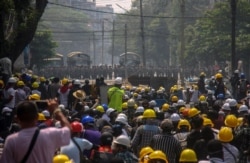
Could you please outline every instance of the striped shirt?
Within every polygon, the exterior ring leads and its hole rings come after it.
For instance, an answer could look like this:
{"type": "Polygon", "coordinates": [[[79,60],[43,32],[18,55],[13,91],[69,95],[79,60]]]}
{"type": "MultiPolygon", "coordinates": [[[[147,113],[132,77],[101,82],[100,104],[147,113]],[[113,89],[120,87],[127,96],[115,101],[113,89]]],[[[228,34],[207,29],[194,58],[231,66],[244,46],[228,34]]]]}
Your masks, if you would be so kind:
{"type": "Polygon", "coordinates": [[[151,147],[155,150],[159,150],[163,151],[166,155],[169,163],[174,163],[178,162],[182,149],[182,148],[179,141],[174,138],[175,137],[170,134],[165,133],[161,134],[160,134],[153,136],[153,138],[151,142],[151,147]]]}

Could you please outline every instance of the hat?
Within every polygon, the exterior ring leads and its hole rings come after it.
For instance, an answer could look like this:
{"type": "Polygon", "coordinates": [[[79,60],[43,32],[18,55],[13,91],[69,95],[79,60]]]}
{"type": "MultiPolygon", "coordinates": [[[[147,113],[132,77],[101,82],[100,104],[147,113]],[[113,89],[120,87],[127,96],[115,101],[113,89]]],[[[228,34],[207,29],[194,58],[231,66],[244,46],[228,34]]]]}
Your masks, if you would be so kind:
{"type": "Polygon", "coordinates": [[[46,117],[50,117],[50,115],[49,111],[45,110],[41,112],[43,113],[42,114],[46,117]]]}
{"type": "Polygon", "coordinates": [[[82,90],[78,90],[74,92],[73,95],[74,97],[81,100],[85,99],[86,95],[84,91],[82,90]]]}
{"type": "Polygon", "coordinates": [[[123,84],[122,83],[122,78],[121,77],[117,77],[114,82],[114,84],[119,85],[123,84]]]}
{"type": "Polygon", "coordinates": [[[37,94],[33,94],[29,96],[29,100],[40,100],[40,95],[37,94]]]}

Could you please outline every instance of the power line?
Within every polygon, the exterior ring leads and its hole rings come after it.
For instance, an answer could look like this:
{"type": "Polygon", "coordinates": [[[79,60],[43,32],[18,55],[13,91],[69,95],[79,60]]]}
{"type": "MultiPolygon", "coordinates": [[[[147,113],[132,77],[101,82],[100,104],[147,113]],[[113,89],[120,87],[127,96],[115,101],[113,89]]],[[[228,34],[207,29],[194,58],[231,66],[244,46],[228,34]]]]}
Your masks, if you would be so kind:
{"type": "MultiPolygon", "coordinates": [[[[52,2],[47,2],[50,4],[63,7],[79,10],[94,12],[104,13],[109,14],[113,14],[127,16],[135,17],[139,17],[141,16],[136,14],[132,14],[116,13],[112,12],[104,11],[89,9],[80,8],[66,5],[54,3],[52,2]]],[[[157,16],[143,15],[143,17],[148,18],[157,18],[172,19],[180,19],[184,18],[189,19],[206,18],[206,19],[209,18],[215,18],[213,17],[190,17],[192,16],[188,17],[190,16],[186,17],[188,16],[184,17],[172,16],[157,16]]]]}

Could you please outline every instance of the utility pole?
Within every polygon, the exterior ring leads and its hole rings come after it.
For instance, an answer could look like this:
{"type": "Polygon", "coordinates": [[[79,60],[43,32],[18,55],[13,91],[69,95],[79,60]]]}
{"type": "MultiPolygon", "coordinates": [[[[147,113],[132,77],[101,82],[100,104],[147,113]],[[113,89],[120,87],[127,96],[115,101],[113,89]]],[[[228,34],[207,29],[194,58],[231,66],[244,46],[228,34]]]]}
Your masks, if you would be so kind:
{"type": "Polygon", "coordinates": [[[235,43],[236,41],[235,36],[236,38],[235,34],[236,18],[236,6],[237,8],[236,0],[231,0],[231,71],[232,73],[235,68],[236,70],[236,60],[235,62],[236,56],[236,52],[235,48],[236,50],[235,43]]]}
{"type": "Polygon", "coordinates": [[[104,54],[104,20],[102,20],[102,51],[101,62],[103,66],[104,54]]]}
{"type": "Polygon", "coordinates": [[[125,80],[127,81],[128,76],[127,71],[127,24],[125,24],[125,65],[124,63],[125,67],[125,80]]]}
{"type": "Polygon", "coordinates": [[[181,67],[182,69],[184,65],[184,60],[185,44],[185,37],[184,33],[185,25],[185,18],[184,20],[185,12],[185,0],[181,0],[180,9],[181,13],[181,17],[180,32],[180,38],[181,44],[180,55],[179,59],[180,57],[179,63],[181,67]]]}
{"type": "Polygon", "coordinates": [[[112,64],[112,68],[114,68],[114,36],[115,32],[114,34],[115,30],[115,22],[113,19],[113,23],[112,34],[112,62],[111,66],[112,64]]]}
{"type": "Polygon", "coordinates": [[[93,64],[95,67],[96,63],[96,52],[95,48],[96,50],[95,39],[95,34],[93,31],[93,54],[94,52],[93,57],[93,64]]]}
{"type": "Polygon", "coordinates": [[[144,22],[143,13],[143,9],[142,0],[140,0],[140,20],[141,32],[142,46],[142,53],[143,67],[146,67],[146,63],[145,50],[145,45],[144,30],[144,22]]]}

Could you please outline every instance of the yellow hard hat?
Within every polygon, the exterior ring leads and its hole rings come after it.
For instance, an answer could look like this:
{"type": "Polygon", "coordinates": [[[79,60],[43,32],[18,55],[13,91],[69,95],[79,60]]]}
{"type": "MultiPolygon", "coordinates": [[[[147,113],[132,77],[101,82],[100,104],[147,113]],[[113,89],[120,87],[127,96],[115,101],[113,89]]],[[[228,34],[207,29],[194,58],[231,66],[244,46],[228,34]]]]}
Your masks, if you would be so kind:
{"type": "Polygon", "coordinates": [[[41,121],[46,120],[45,116],[43,115],[45,114],[39,113],[38,114],[38,120],[41,121]]]}
{"type": "Polygon", "coordinates": [[[125,103],[122,103],[122,109],[127,109],[128,107],[127,102],[123,102],[125,103]]]}
{"type": "Polygon", "coordinates": [[[63,85],[67,84],[69,82],[67,78],[63,78],[65,79],[61,79],[63,80],[61,81],[63,85]]]}
{"type": "Polygon", "coordinates": [[[183,126],[188,126],[189,130],[191,129],[191,126],[188,120],[184,119],[181,119],[178,123],[177,128],[180,129],[182,125],[183,126]]]}
{"type": "Polygon", "coordinates": [[[243,124],[243,117],[239,117],[238,119],[237,117],[238,125],[239,126],[243,124]]]}
{"type": "Polygon", "coordinates": [[[215,76],[216,79],[221,79],[223,77],[221,73],[217,73],[215,76]]]}
{"type": "Polygon", "coordinates": [[[176,96],[172,96],[171,99],[172,102],[177,102],[178,101],[178,97],[176,96]]]}
{"type": "Polygon", "coordinates": [[[138,93],[134,92],[136,93],[133,93],[133,97],[136,97],[134,98],[138,97],[138,93]]]}
{"type": "Polygon", "coordinates": [[[24,86],[25,85],[23,81],[18,81],[17,84],[18,88],[20,86],[24,86]]]}
{"type": "Polygon", "coordinates": [[[37,94],[33,94],[29,96],[29,100],[40,100],[40,95],[37,94]]]}
{"type": "Polygon", "coordinates": [[[127,102],[127,107],[134,107],[135,105],[135,100],[133,99],[129,99],[127,102]]]}
{"type": "Polygon", "coordinates": [[[143,113],[143,118],[156,118],[156,114],[154,110],[150,109],[146,109],[143,113]]]}
{"type": "Polygon", "coordinates": [[[45,82],[46,80],[46,78],[44,77],[40,77],[40,82],[45,82]]]}
{"type": "Polygon", "coordinates": [[[180,113],[181,113],[187,108],[184,107],[180,107],[179,112],[180,113]]]}
{"type": "Polygon", "coordinates": [[[104,106],[99,105],[96,107],[96,111],[97,110],[102,113],[106,112],[105,111],[103,107],[104,106]]]}
{"type": "Polygon", "coordinates": [[[197,157],[195,151],[191,149],[184,149],[181,153],[180,157],[179,162],[197,162],[197,157]]]}
{"type": "Polygon", "coordinates": [[[232,129],[229,127],[222,127],[219,132],[217,136],[218,136],[218,140],[222,141],[223,142],[229,142],[233,140],[233,136],[232,129]]]}
{"type": "Polygon", "coordinates": [[[154,151],[150,146],[147,146],[145,147],[140,150],[139,157],[140,159],[144,157],[146,155],[148,155],[154,151]]]}
{"type": "Polygon", "coordinates": [[[206,76],[206,75],[203,71],[202,73],[201,71],[200,76],[206,76]]]}
{"type": "Polygon", "coordinates": [[[161,109],[163,110],[161,111],[167,111],[169,108],[170,107],[169,104],[165,103],[163,104],[161,109]]]}
{"type": "Polygon", "coordinates": [[[66,161],[70,161],[70,160],[68,156],[63,154],[59,154],[59,155],[54,156],[53,161],[53,163],[65,163],[66,161]]]}
{"type": "Polygon", "coordinates": [[[206,126],[211,125],[209,126],[214,127],[214,125],[212,121],[210,120],[212,119],[207,118],[203,118],[203,126],[206,126]]]}
{"type": "Polygon", "coordinates": [[[206,97],[203,95],[202,94],[199,98],[200,103],[202,101],[206,101],[206,97]]]}
{"type": "Polygon", "coordinates": [[[3,80],[0,80],[0,88],[3,88],[4,87],[4,83],[3,80]]]}
{"type": "Polygon", "coordinates": [[[238,123],[238,121],[235,115],[231,114],[229,115],[227,115],[225,119],[224,124],[228,127],[236,127],[238,123]]]}
{"type": "Polygon", "coordinates": [[[160,150],[156,150],[149,155],[149,160],[153,160],[158,159],[165,161],[167,163],[168,163],[168,161],[166,155],[160,150]]]}
{"type": "Polygon", "coordinates": [[[191,118],[199,114],[201,112],[195,108],[191,108],[188,113],[188,117],[191,118]]]}
{"type": "Polygon", "coordinates": [[[39,87],[39,83],[37,82],[33,82],[32,84],[32,88],[38,88],[39,87]]]}

